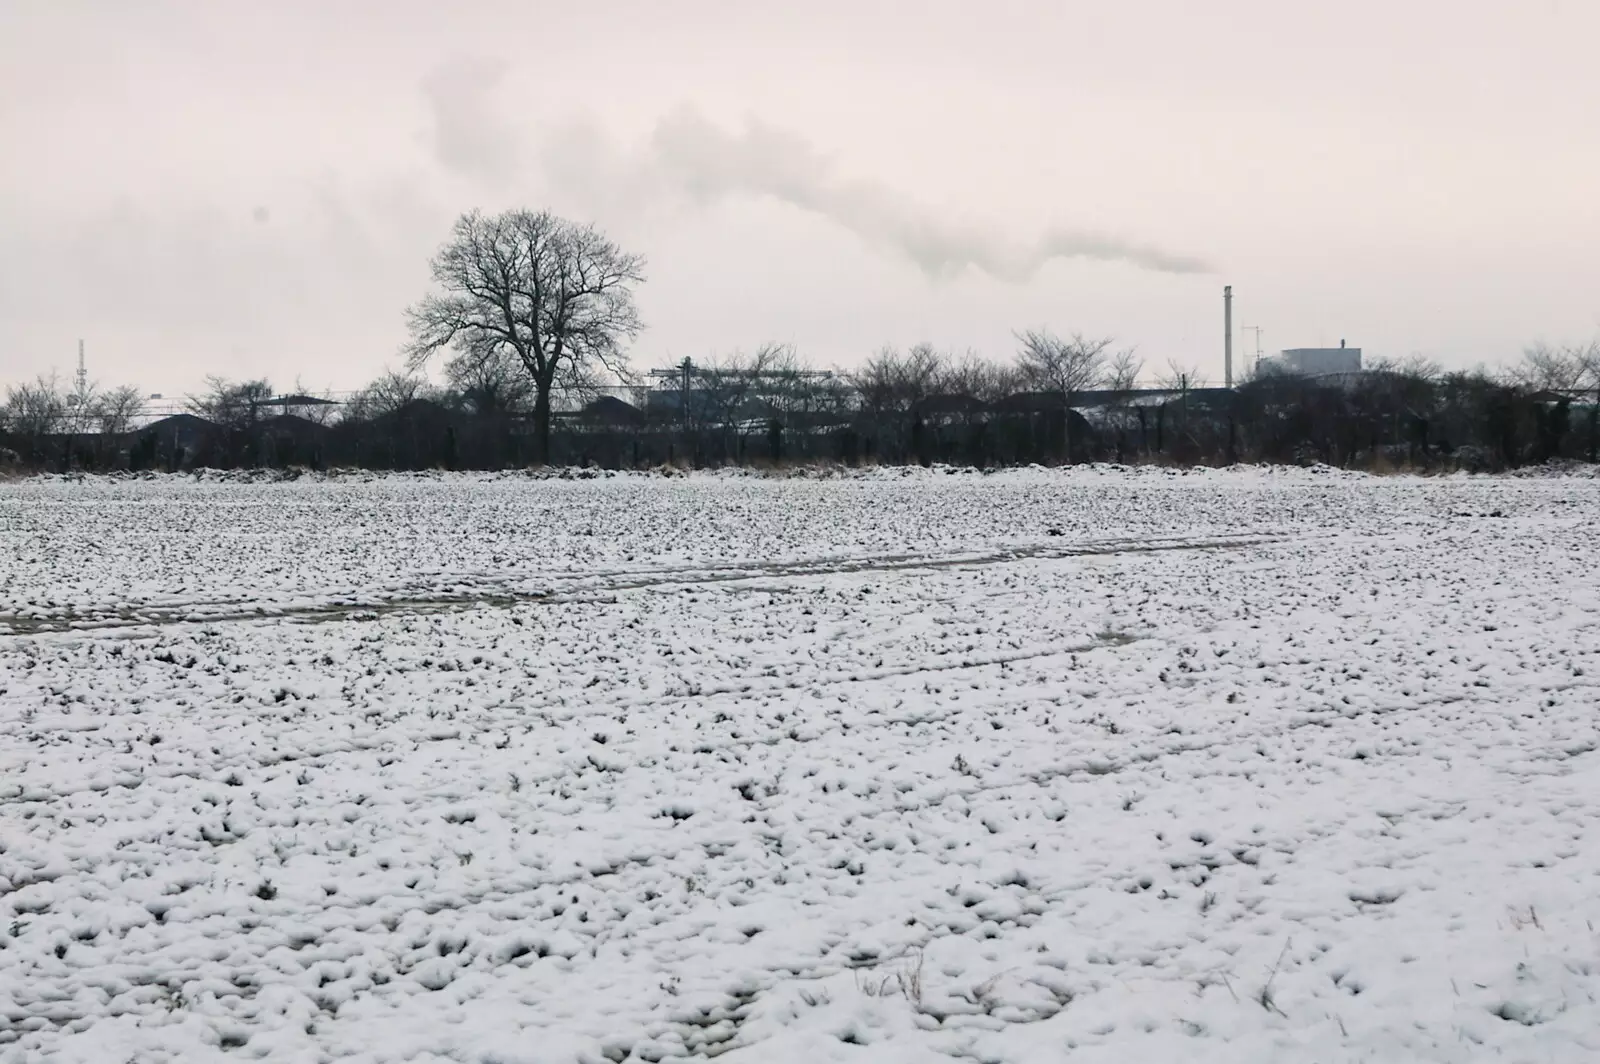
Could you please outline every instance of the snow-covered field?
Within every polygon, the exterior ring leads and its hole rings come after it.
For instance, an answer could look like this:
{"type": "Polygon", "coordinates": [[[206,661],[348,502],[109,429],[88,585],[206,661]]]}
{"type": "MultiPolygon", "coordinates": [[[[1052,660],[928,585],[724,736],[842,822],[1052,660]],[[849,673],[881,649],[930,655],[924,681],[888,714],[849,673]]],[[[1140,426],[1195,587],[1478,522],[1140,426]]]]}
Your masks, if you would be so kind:
{"type": "Polygon", "coordinates": [[[842,479],[397,477],[267,484],[171,479],[0,484],[0,1060],[570,1062],[718,1058],[731,1064],[843,1061],[1589,1061],[1600,1051],[1600,481],[1377,480],[1314,472],[1139,473],[1092,470],[995,474],[887,473],[842,479]]]}

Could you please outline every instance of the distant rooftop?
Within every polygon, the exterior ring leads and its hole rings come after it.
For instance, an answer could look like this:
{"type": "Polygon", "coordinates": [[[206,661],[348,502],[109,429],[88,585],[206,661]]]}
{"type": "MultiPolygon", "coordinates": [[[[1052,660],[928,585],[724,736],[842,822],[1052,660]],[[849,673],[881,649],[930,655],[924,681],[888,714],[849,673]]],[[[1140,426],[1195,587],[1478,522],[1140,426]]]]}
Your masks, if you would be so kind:
{"type": "Polygon", "coordinates": [[[262,401],[256,405],[267,407],[313,406],[332,405],[340,405],[337,401],[303,394],[295,394],[276,397],[262,401]]]}

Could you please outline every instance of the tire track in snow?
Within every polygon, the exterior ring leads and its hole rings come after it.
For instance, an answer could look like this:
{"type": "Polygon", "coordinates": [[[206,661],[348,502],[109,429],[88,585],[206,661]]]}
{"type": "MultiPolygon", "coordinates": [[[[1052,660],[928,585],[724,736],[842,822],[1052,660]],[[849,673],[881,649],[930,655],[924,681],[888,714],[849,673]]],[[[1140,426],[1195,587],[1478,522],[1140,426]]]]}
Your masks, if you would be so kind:
{"type": "Polygon", "coordinates": [[[372,619],[394,612],[431,613],[478,606],[505,607],[523,603],[563,603],[591,601],[591,596],[667,587],[693,589],[757,579],[777,579],[923,569],[975,568],[1021,561],[1198,550],[1240,550],[1255,546],[1272,546],[1303,538],[1280,533],[1250,533],[1211,537],[1177,536],[1079,541],[1068,545],[1041,543],[950,554],[902,554],[832,557],[761,563],[731,562],[656,569],[612,570],[527,577],[479,573],[444,578],[438,582],[459,585],[476,579],[483,582],[455,592],[421,589],[412,584],[381,590],[361,598],[342,591],[310,601],[304,598],[259,601],[210,599],[167,603],[88,614],[67,613],[41,617],[0,614],[0,638],[52,635],[83,635],[204,624],[287,621],[306,623],[372,619]]]}

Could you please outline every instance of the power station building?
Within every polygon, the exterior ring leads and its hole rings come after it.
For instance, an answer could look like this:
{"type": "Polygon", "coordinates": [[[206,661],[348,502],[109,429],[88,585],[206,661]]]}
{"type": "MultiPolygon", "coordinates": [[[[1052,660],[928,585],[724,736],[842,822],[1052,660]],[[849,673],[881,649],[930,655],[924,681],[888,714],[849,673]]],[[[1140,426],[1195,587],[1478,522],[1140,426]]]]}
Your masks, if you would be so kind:
{"type": "Polygon", "coordinates": [[[1319,376],[1356,373],[1361,371],[1361,348],[1347,348],[1342,341],[1338,348],[1305,348],[1285,349],[1275,356],[1263,357],[1258,364],[1262,373],[1275,373],[1302,376],[1319,376]]]}

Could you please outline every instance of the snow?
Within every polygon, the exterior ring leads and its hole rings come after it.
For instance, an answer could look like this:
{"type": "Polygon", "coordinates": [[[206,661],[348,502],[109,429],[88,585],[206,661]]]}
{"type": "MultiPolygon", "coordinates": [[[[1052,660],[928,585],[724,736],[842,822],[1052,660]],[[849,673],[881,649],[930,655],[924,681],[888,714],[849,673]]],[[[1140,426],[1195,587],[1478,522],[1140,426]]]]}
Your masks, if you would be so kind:
{"type": "Polygon", "coordinates": [[[1591,1060],[1600,1052],[1600,546],[1600,483],[1590,479],[1379,479],[1322,471],[1095,470],[880,473],[828,478],[435,476],[35,480],[0,486],[0,1060],[557,1062],[1072,1061],[1591,1060]]]}

